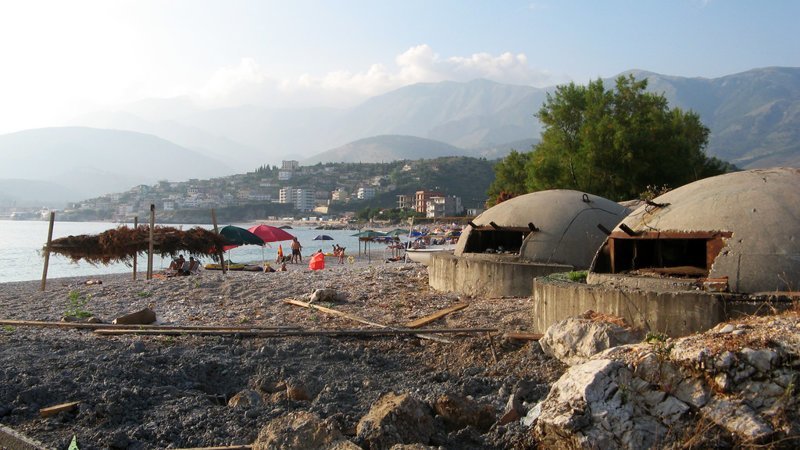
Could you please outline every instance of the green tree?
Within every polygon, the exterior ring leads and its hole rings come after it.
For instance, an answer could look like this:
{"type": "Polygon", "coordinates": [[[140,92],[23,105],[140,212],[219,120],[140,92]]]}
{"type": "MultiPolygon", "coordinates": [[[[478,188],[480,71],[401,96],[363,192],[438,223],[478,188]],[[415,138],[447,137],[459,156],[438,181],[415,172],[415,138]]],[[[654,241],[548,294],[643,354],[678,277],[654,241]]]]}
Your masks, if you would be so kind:
{"type": "Polygon", "coordinates": [[[527,152],[522,153],[512,149],[508,156],[501,160],[493,167],[495,178],[489,187],[487,206],[494,206],[502,197],[513,197],[528,192],[526,185],[526,167],[530,159],[531,153],[527,152]]]}
{"type": "MultiPolygon", "coordinates": [[[[638,81],[632,76],[617,78],[615,90],[607,90],[601,80],[592,81],[586,86],[571,84],[558,87],[553,94],[548,94],[546,101],[537,114],[543,126],[542,139],[528,159],[525,168],[525,187],[530,191],[560,188],[584,191],[616,200],[635,198],[650,185],[676,187],[698,179],[731,170],[732,166],[713,158],[706,157],[704,149],[708,141],[709,130],[701,122],[696,113],[675,108],[670,109],[664,96],[646,92],[647,80],[638,81]]],[[[518,190],[518,183],[500,184],[491,186],[495,190],[518,190]]],[[[514,160],[505,165],[517,166],[519,162],[514,160]]]]}

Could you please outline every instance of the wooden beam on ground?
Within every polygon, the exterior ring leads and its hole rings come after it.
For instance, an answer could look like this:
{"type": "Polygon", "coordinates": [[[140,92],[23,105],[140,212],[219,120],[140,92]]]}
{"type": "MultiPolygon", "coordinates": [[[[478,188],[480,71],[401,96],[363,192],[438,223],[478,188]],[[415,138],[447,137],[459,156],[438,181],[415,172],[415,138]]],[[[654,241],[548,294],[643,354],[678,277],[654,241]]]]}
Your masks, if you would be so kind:
{"type": "Polygon", "coordinates": [[[316,329],[276,330],[245,330],[241,331],[219,330],[194,330],[136,329],[96,329],[95,334],[107,336],[116,335],[136,335],[219,336],[258,337],[266,338],[273,337],[335,336],[352,336],[356,337],[389,336],[427,334],[473,334],[497,332],[496,328],[466,328],[394,329],[387,328],[379,329],[343,329],[333,330],[329,329],[323,330],[316,329]]]}
{"type": "Polygon", "coordinates": [[[13,429],[0,424],[0,449],[19,450],[44,450],[49,448],[43,444],[29,437],[24,435],[13,429]]]}
{"type": "MultiPolygon", "coordinates": [[[[395,329],[386,325],[374,322],[349,314],[329,308],[306,302],[290,299],[284,299],[285,303],[312,309],[316,309],[322,312],[347,318],[354,321],[384,329],[395,329]]],[[[417,335],[417,337],[436,341],[444,343],[451,343],[451,342],[441,338],[432,336],[417,335]]]]}
{"type": "Polygon", "coordinates": [[[539,333],[514,332],[507,332],[503,334],[503,337],[507,339],[522,340],[529,340],[536,341],[540,340],[543,336],[543,334],[539,333]]]}
{"type": "Polygon", "coordinates": [[[460,303],[448,308],[444,309],[432,314],[416,320],[407,323],[403,325],[408,328],[418,328],[432,322],[453,312],[466,308],[470,304],[466,303],[460,303]]]}
{"type": "Polygon", "coordinates": [[[80,402],[78,401],[74,401],[60,404],[40,409],[39,412],[41,417],[48,417],[59,413],[65,411],[69,411],[77,407],[80,402]]]}
{"type": "Polygon", "coordinates": [[[270,327],[258,326],[211,326],[193,325],[183,326],[177,325],[173,326],[155,325],[124,325],[78,322],[27,321],[25,320],[8,320],[0,319],[0,326],[59,328],[88,329],[92,330],[101,329],[129,329],[133,328],[137,329],[170,330],[185,330],[192,331],[199,330],[222,331],[230,331],[234,332],[239,331],[262,330],[290,330],[299,329],[299,327],[283,326],[274,326],[270,327]]]}
{"type": "Polygon", "coordinates": [[[253,446],[249,445],[234,445],[232,446],[227,446],[205,447],[183,448],[175,449],[178,450],[252,450],[253,446]]]}
{"type": "Polygon", "coordinates": [[[387,328],[387,326],[382,324],[371,321],[333,309],[297,300],[289,299],[285,299],[284,303],[290,304],[307,308],[319,310],[328,314],[340,316],[361,323],[381,328],[387,328]]]}

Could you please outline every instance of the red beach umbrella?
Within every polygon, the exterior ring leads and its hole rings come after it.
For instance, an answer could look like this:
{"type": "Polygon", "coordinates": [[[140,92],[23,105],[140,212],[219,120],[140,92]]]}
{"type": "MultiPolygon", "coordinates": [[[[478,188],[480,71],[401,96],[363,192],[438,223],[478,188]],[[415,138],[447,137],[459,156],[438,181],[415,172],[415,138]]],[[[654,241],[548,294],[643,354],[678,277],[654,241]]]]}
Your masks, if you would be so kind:
{"type": "Polygon", "coordinates": [[[251,227],[247,230],[261,238],[265,242],[274,242],[291,240],[295,237],[284,230],[277,227],[262,224],[251,227]]]}

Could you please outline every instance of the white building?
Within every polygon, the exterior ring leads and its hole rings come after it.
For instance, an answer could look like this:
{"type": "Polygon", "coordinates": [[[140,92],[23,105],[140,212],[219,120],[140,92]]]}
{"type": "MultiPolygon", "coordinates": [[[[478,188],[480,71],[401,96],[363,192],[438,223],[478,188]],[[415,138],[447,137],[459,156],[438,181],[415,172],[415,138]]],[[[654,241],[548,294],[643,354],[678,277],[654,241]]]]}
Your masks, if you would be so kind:
{"type": "Polygon", "coordinates": [[[360,187],[357,192],[357,198],[360,199],[371,199],[375,197],[376,192],[374,188],[368,187],[360,187]]]}
{"type": "Polygon", "coordinates": [[[278,180],[281,181],[287,181],[291,179],[293,174],[294,173],[290,170],[284,170],[282,169],[278,171],[278,180]]]}
{"type": "Polygon", "coordinates": [[[298,161],[294,160],[283,160],[281,169],[286,170],[292,171],[298,169],[300,166],[298,161]]]}
{"type": "Polygon", "coordinates": [[[452,196],[432,196],[426,203],[426,218],[437,218],[453,216],[461,213],[463,210],[460,197],[452,196]]]}
{"type": "Polygon", "coordinates": [[[294,209],[302,211],[310,211],[314,209],[315,203],[314,191],[306,189],[298,188],[286,187],[280,189],[279,196],[279,203],[290,203],[294,204],[294,209]]]}

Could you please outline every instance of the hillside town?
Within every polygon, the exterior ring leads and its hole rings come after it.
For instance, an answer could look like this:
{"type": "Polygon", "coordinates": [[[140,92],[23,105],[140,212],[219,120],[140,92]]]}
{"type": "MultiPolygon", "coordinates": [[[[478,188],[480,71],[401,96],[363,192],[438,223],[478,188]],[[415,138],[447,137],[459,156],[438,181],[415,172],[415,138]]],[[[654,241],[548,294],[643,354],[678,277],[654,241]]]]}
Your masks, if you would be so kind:
{"type": "MultiPolygon", "coordinates": [[[[302,218],[313,221],[336,221],[353,219],[357,211],[366,207],[376,207],[404,211],[411,215],[433,219],[480,214],[482,202],[472,202],[470,209],[465,207],[460,196],[445,187],[424,188],[426,182],[416,175],[420,165],[436,169],[434,160],[405,161],[399,164],[320,164],[302,167],[297,160],[283,160],[281,166],[263,166],[253,172],[205,180],[195,179],[178,182],[163,180],[154,185],[138,185],[125,192],[112,193],[99,197],[72,203],[59,215],[71,220],[108,220],[120,222],[130,221],[135,217],[147,217],[152,204],[160,216],[181,221],[183,211],[208,211],[212,209],[241,208],[257,205],[267,213],[265,218],[302,218]]],[[[5,214],[8,218],[28,220],[46,219],[51,209],[38,209],[8,208],[5,214]]]]}

